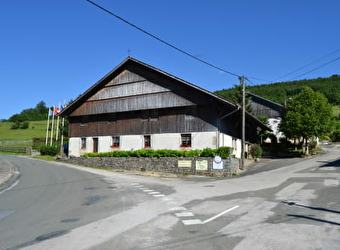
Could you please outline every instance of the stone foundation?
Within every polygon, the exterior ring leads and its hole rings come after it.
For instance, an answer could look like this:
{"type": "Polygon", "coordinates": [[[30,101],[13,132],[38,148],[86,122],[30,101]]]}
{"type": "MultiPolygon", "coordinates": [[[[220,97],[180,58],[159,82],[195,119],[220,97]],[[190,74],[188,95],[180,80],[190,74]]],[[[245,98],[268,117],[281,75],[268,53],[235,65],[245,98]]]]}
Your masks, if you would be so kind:
{"type": "Polygon", "coordinates": [[[189,158],[191,157],[183,158],[163,157],[159,158],[127,157],[70,157],[68,158],[63,158],[61,161],[93,167],[98,167],[121,170],[144,171],[165,173],[169,174],[186,175],[196,175],[219,176],[228,176],[238,172],[239,168],[239,159],[233,158],[223,160],[223,169],[213,169],[213,158],[189,158]]]}

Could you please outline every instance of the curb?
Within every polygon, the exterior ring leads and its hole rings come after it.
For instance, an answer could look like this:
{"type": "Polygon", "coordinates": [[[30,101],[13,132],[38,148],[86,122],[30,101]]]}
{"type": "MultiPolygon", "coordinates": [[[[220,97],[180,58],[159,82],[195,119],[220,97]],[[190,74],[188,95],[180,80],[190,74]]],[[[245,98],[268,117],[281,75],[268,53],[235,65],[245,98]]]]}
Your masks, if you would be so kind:
{"type": "Polygon", "coordinates": [[[9,161],[4,161],[4,163],[9,165],[9,171],[6,177],[1,180],[0,178],[0,187],[7,183],[14,175],[15,173],[15,168],[12,163],[8,162],[9,161]]]}

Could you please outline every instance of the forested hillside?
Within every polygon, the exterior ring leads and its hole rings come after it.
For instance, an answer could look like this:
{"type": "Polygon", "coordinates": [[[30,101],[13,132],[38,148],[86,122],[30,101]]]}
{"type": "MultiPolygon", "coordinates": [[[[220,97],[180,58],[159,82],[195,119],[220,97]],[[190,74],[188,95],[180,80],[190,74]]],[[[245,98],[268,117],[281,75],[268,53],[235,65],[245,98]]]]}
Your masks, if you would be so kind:
{"type": "MultiPolygon", "coordinates": [[[[253,93],[267,99],[283,105],[285,104],[285,100],[300,93],[302,89],[306,86],[325,95],[329,102],[333,105],[340,105],[340,75],[334,75],[327,78],[321,78],[304,80],[285,82],[281,82],[270,84],[251,86],[246,86],[246,91],[253,93]]],[[[234,88],[217,91],[215,93],[225,98],[230,99],[238,92],[238,89],[234,87],[234,88]]]]}
{"type": "Polygon", "coordinates": [[[40,101],[36,106],[35,108],[31,108],[23,110],[22,110],[20,114],[15,114],[11,116],[8,120],[10,122],[15,122],[13,123],[28,121],[36,121],[47,120],[48,110],[44,101],[40,101]]]}

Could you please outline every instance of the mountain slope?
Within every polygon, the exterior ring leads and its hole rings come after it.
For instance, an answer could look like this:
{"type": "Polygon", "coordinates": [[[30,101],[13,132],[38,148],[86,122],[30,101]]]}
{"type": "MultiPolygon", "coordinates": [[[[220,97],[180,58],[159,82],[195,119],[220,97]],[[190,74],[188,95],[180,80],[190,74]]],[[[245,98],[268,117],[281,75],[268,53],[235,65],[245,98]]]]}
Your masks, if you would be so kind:
{"type": "MultiPolygon", "coordinates": [[[[333,105],[340,105],[340,75],[334,75],[327,78],[322,78],[310,79],[295,81],[285,82],[281,82],[270,84],[259,85],[253,86],[247,86],[246,91],[250,92],[277,103],[284,105],[286,100],[295,95],[299,94],[302,89],[307,86],[312,88],[315,91],[317,91],[325,95],[329,102],[333,105]]],[[[216,94],[228,99],[229,99],[236,94],[237,90],[235,87],[230,89],[225,89],[214,92],[216,94]]]]}

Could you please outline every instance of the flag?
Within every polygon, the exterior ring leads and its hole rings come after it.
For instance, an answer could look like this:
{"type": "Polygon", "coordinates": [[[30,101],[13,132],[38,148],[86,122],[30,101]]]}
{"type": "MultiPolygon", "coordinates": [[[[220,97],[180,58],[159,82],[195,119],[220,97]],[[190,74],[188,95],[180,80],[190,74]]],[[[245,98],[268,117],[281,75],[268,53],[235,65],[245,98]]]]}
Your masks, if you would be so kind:
{"type": "Polygon", "coordinates": [[[61,105],[60,112],[61,112],[68,106],[65,104],[63,105],[61,105]]]}
{"type": "Polygon", "coordinates": [[[54,107],[53,111],[54,115],[58,115],[60,112],[60,108],[54,107]]]}

